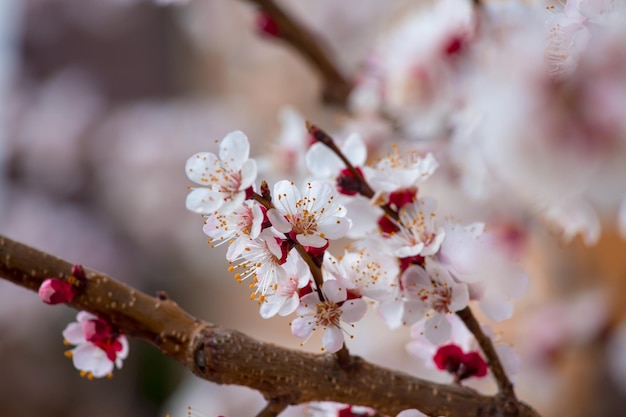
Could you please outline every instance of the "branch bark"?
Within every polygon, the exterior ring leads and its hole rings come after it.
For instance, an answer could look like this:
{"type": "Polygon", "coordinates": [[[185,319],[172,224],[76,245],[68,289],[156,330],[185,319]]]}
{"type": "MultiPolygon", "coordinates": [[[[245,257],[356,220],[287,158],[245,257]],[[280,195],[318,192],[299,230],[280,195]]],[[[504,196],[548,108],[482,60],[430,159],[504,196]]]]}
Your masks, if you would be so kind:
{"type": "MultiPolygon", "coordinates": [[[[180,361],[198,377],[221,384],[233,384],[246,386],[261,392],[270,403],[261,415],[272,415],[287,404],[298,404],[313,401],[332,401],[372,407],[382,413],[393,416],[404,409],[415,408],[431,416],[477,417],[510,416],[502,396],[485,396],[463,386],[437,384],[371,364],[356,356],[351,356],[350,368],[342,368],[333,354],[312,354],[284,348],[255,340],[237,331],[226,329],[193,317],[184,311],[172,300],[152,297],[103,274],[84,268],[88,279],[69,306],[96,314],[124,333],[151,343],[163,353],[180,361]]],[[[0,277],[36,292],[45,279],[51,277],[66,279],[70,275],[72,264],[28,246],[0,236],[0,277]]],[[[520,417],[540,417],[537,413],[526,404],[518,403],[520,417]]]]}

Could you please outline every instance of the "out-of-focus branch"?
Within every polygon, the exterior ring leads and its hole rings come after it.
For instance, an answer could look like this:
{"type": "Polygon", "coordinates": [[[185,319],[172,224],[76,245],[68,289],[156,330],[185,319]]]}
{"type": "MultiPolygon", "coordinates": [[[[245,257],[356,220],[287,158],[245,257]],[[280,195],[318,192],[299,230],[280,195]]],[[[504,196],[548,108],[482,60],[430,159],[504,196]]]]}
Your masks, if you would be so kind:
{"type": "MultiPolygon", "coordinates": [[[[233,384],[246,386],[261,392],[269,403],[261,415],[272,415],[287,404],[298,404],[313,401],[333,401],[372,407],[382,413],[393,416],[403,409],[416,408],[429,415],[438,416],[473,417],[514,416],[505,408],[506,404],[501,396],[489,397],[462,386],[437,384],[371,364],[353,355],[350,368],[341,368],[333,354],[312,354],[283,348],[255,340],[239,332],[202,321],[189,315],[171,300],[152,297],[100,273],[85,269],[87,280],[69,306],[96,314],[124,333],[144,340],[159,348],[161,352],[180,361],[199,377],[221,384],[233,384]]],[[[28,246],[0,236],[0,277],[36,292],[45,279],[51,277],[66,279],[70,275],[72,264],[28,246]]],[[[520,417],[539,417],[533,409],[522,403],[517,403],[520,417]]]]}
{"type": "Polygon", "coordinates": [[[324,81],[323,99],[329,103],[345,106],[349,94],[352,88],[351,84],[343,75],[331,58],[328,52],[323,48],[319,38],[288,14],[272,0],[247,0],[259,6],[261,10],[269,16],[277,26],[280,38],[289,44],[308,61],[310,65],[317,69],[324,81]]]}

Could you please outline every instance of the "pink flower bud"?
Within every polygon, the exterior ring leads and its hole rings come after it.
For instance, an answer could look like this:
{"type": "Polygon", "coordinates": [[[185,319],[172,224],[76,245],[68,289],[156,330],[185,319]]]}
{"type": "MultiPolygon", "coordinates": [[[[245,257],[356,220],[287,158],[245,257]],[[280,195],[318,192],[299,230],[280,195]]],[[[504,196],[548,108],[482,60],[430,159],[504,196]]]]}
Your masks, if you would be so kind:
{"type": "Polygon", "coordinates": [[[69,302],[75,297],[74,287],[70,283],[56,278],[47,278],[41,285],[38,292],[41,299],[46,303],[51,305],[69,302]]]}

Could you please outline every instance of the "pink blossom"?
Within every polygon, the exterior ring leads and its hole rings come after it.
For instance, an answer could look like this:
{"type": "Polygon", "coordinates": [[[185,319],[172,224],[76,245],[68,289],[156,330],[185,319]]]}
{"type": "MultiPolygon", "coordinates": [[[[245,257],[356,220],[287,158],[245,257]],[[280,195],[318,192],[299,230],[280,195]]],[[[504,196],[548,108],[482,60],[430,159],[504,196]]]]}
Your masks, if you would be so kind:
{"type": "Polygon", "coordinates": [[[90,378],[98,378],[111,375],[115,366],[120,370],[129,350],[128,343],[125,336],[113,331],[110,325],[105,321],[92,314],[83,311],[78,313],[76,322],[69,324],[63,332],[66,343],[77,345],[67,353],[72,359],[75,367],[84,375],[90,378]]]}

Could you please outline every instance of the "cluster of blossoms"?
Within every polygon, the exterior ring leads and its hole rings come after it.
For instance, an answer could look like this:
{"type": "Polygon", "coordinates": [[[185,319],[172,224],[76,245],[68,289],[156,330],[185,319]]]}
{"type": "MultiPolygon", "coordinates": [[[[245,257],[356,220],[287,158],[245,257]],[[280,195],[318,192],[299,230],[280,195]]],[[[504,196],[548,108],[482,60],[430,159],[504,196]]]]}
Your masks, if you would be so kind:
{"type": "MultiPolygon", "coordinates": [[[[264,181],[256,191],[254,160],[249,158],[249,142],[242,132],[229,133],[219,144],[219,157],[209,153],[198,153],[187,160],[187,176],[202,187],[192,189],[187,199],[187,208],[205,216],[204,231],[213,245],[230,243],[226,256],[238,281],[250,280],[251,298],[259,302],[262,317],[296,315],[291,322],[292,334],[306,340],[318,329],[323,329],[322,350],[330,352],[340,351],[350,328],[365,315],[368,304],[372,304],[389,328],[422,323],[424,336],[436,346],[448,341],[451,336],[450,315],[467,307],[470,300],[477,300],[486,314],[495,320],[507,319],[512,314],[511,297],[519,296],[525,285],[525,276],[511,267],[496,278],[485,273],[485,268],[476,262],[488,248],[488,243],[483,241],[483,224],[462,225],[449,218],[439,219],[436,199],[420,195],[419,188],[439,166],[433,155],[397,150],[367,165],[367,148],[358,135],[352,135],[339,147],[326,133],[309,124],[308,129],[317,142],[311,145],[304,158],[311,175],[302,188],[287,180],[277,181],[271,189],[264,181]],[[354,239],[341,254],[333,255],[329,249],[331,242],[345,237],[354,239]]],[[[473,372],[473,376],[484,376],[482,372],[473,372]]]]}

